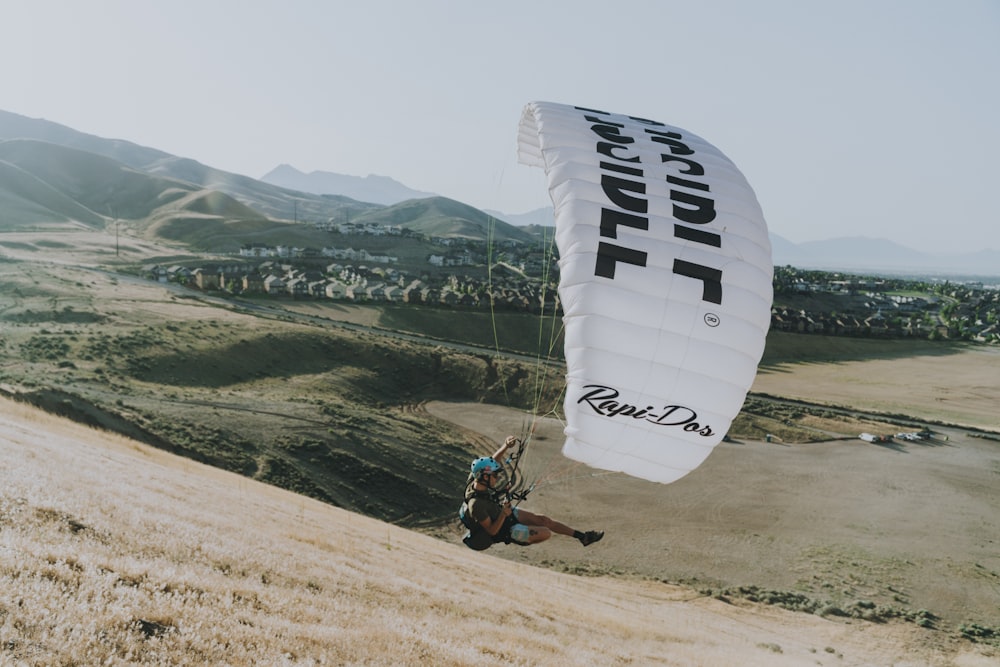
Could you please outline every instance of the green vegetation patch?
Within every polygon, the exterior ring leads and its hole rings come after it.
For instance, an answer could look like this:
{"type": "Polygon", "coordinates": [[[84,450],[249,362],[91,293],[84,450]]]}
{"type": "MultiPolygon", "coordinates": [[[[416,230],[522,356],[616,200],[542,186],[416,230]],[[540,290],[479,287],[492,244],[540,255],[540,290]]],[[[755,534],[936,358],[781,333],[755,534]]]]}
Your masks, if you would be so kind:
{"type": "Polygon", "coordinates": [[[67,324],[97,324],[105,322],[107,318],[99,313],[75,310],[69,305],[60,310],[45,310],[41,311],[27,310],[15,312],[0,313],[0,320],[21,324],[42,324],[46,323],[67,324]]]}
{"type": "Polygon", "coordinates": [[[562,322],[558,317],[527,313],[476,311],[457,311],[452,309],[435,307],[392,306],[381,308],[380,326],[391,330],[412,332],[442,340],[456,341],[485,348],[514,352],[535,358],[561,360],[563,355],[562,322]]]}
{"type": "Polygon", "coordinates": [[[719,589],[706,589],[701,592],[727,603],[734,598],[776,606],[793,611],[813,614],[826,617],[831,616],[853,618],[879,623],[887,622],[891,620],[902,620],[932,629],[940,619],[934,614],[926,610],[908,610],[898,606],[886,605],[879,605],[869,600],[860,599],[844,604],[837,604],[795,592],[768,589],[756,586],[739,586],[719,589]]]}
{"type": "Polygon", "coordinates": [[[61,336],[35,335],[20,346],[21,354],[25,360],[34,362],[43,361],[59,361],[66,358],[70,349],[69,345],[61,336]]]}

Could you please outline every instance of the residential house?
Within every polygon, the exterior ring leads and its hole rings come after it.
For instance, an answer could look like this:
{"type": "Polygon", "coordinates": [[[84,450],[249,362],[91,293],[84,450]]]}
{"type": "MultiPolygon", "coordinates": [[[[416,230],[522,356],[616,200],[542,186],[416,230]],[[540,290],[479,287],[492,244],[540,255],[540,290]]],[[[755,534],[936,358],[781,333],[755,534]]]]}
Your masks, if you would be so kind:
{"type": "Polygon", "coordinates": [[[347,292],[347,285],[338,281],[331,280],[326,283],[325,290],[325,295],[327,298],[340,300],[346,298],[347,292]]]}
{"type": "Polygon", "coordinates": [[[148,274],[151,279],[161,283],[166,283],[169,279],[169,273],[167,268],[159,265],[155,265],[148,268],[148,274]]]}
{"type": "Polygon", "coordinates": [[[260,293],[264,292],[264,278],[259,273],[253,272],[247,272],[242,278],[242,291],[245,293],[260,293]]]}
{"type": "Polygon", "coordinates": [[[192,274],[191,270],[182,266],[176,265],[171,267],[167,271],[169,280],[185,284],[187,284],[191,278],[192,274]]]}
{"type": "Polygon", "coordinates": [[[437,304],[441,302],[441,290],[431,287],[425,287],[421,289],[421,302],[428,304],[437,304]]]}
{"type": "Polygon", "coordinates": [[[345,298],[359,302],[369,300],[367,288],[362,282],[358,284],[353,284],[346,287],[345,294],[345,298]]]}
{"type": "Polygon", "coordinates": [[[266,245],[258,243],[254,243],[250,244],[244,244],[240,249],[239,254],[243,257],[264,257],[269,255],[271,251],[266,245]]]}
{"type": "Polygon", "coordinates": [[[414,304],[419,304],[423,302],[423,298],[422,295],[424,287],[420,281],[413,281],[403,289],[403,302],[414,304]]]}
{"type": "Polygon", "coordinates": [[[404,290],[397,286],[394,285],[390,286],[386,286],[384,292],[384,297],[386,301],[393,303],[400,303],[404,301],[404,290]]]}
{"type": "Polygon", "coordinates": [[[264,291],[269,294],[274,295],[287,293],[287,287],[285,281],[281,278],[275,275],[269,275],[263,280],[264,291]]]}
{"type": "Polygon", "coordinates": [[[206,290],[215,290],[219,289],[219,275],[218,273],[198,268],[193,273],[193,277],[196,285],[199,289],[206,290]]]}
{"type": "Polygon", "coordinates": [[[286,282],[287,293],[294,297],[304,297],[309,295],[309,282],[303,278],[294,278],[286,282]]]}

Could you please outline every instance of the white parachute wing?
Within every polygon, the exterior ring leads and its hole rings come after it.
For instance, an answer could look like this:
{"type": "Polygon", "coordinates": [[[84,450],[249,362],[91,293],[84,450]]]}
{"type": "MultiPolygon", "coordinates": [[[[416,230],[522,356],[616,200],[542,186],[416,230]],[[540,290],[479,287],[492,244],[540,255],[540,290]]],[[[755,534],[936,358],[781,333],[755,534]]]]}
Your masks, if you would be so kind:
{"type": "Polygon", "coordinates": [[[593,466],[663,483],[674,481],[700,465],[728,431],[754,379],[770,321],[773,266],[767,228],[757,199],[743,175],[718,149],[692,133],[654,121],[562,104],[534,102],[524,108],[518,133],[519,161],[544,168],[554,208],[560,271],[559,294],[564,313],[567,372],[565,456],[593,466]]]}

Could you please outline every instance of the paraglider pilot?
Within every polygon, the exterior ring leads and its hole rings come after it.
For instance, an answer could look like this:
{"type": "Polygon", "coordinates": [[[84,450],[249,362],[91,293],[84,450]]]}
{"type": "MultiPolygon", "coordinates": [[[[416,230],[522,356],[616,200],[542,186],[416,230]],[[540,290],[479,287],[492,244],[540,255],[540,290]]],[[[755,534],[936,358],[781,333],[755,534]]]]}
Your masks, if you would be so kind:
{"type": "Polygon", "coordinates": [[[510,501],[503,499],[501,485],[502,465],[498,462],[503,460],[507,451],[519,443],[514,436],[508,436],[501,447],[490,457],[481,457],[473,461],[465,492],[465,501],[460,512],[463,523],[469,530],[464,540],[468,547],[478,550],[486,549],[494,543],[513,543],[525,546],[548,540],[554,533],[576,538],[586,547],[604,538],[604,531],[591,531],[581,532],[548,517],[511,506],[510,501]]]}

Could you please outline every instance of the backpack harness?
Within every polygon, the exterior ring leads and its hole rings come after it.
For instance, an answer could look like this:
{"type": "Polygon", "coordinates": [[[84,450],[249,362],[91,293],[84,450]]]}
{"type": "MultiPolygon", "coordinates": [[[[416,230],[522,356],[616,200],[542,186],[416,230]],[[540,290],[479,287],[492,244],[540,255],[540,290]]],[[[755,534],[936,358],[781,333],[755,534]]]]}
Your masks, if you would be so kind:
{"type": "Polygon", "coordinates": [[[493,495],[488,492],[475,491],[467,495],[460,508],[458,514],[461,523],[467,530],[462,540],[469,548],[479,551],[487,549],[496,541],[504,541],[504,538],[496,539],[505,533],[503,528],[498,532],[496,537],[492,536],[479,524],[474,520],[469,511],[469,501],[475,498],[494,500],[493,495]]]}

